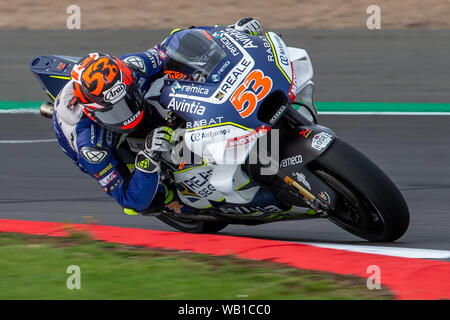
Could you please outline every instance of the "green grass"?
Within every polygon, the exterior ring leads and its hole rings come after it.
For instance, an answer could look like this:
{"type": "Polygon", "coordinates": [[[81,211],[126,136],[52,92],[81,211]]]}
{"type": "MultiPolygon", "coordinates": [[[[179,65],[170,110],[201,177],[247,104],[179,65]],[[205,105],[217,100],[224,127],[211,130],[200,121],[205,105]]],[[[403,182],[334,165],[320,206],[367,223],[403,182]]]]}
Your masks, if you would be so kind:
{"type": "Polygon", "coordinates": [[[89,240],[86,235],[75,235],[65,238],[53,238],[0,233],[0,299],[393,299],[388,290],[368,290],[364,279],[295,269],[280,264],[243,260],[232,257],[218,257],[182,252],[131,247],[89,240]],[[81,271],[81,289],[68,290],[66,286],[67,278],[72,275],[65,272],[70,265],[78,265],[81,271]]]}

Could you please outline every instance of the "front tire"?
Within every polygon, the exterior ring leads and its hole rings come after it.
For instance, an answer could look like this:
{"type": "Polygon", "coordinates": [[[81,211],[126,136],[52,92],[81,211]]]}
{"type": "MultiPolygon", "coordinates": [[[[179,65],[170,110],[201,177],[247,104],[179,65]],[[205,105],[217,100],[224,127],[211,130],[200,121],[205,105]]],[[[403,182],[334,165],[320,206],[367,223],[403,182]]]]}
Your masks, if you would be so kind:
{"type": "Polygon", "coordinates": [[[316,174],[336,191],[337,196],[335,209],[328,213],[330,220],[342,228],[357,236],[370,241],[388,242],[397,240],[405,233],[409,225],[410,217],[407,205],[401,193],[388,176],[369,159],[357,150],[338,138],[337,137],[327,150],[313,162],[312,167],[316,174]]]}

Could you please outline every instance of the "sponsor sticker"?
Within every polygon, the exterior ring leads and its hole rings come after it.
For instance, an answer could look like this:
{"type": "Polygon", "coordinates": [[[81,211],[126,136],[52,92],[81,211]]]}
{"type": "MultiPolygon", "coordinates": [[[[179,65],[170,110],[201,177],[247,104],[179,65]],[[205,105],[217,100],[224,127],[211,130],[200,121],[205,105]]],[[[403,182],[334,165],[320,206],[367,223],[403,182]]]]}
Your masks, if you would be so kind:
{"type": "Polygon", "coordinates": [[[97,145],[98,147],[102,147],[103,143],[103,138],[105,130],[103,127],[100,127],[100,131],[98,135],[97,141],[97,145]]]}
{"type": "Polygon", "coordinates": [[[181,91],[181,86],[178,81],[176,81],[172,84],[171,89],[172,93],[175,94],[176,94],[181,91]]]}
{"type": "Polygon", "coordinates": [[[285,66],[289,66],[289,59],[287,55],[287,50],[286,46],[279,36],[273,33],[272,34],[272,39],[276,40],[275,41],[275,46],[280,63],[285,66]]]}
{"type": "Polygon", "coordinates": [[[245,145],[257,140],[259,138],[266,134],[270,131],[270,128],[266,126],[263,125],[261,126],[255,130],[245,135],[239,137],[227,139],[227,148],[231,148],[242,145],[245,145]]]}
{"type": "Polygon", "coordinates": [[[290,65],[289,64],[289,59],[285,56],[284,55],[280,56],[281,65],[282,64],[286,66],[290,65]]]}
{"type": "Polygon", "coordinates": [[[308,139],[308,137],[312,131],[308,129],[301,129],[299,133],[299,135],[306,139],[307,137],[308,139]]]}
{"type": "Polygon", "coordinates": [[[318,194],[318,198],[319,198],[324,202],[328,204],[330,204],[330,197],[327,192],[323,191],[322,191],[318,194]]]}
{"type": "Polygon", "coordinates": [[[293,72],[292,73],[292,81],[291,86],[289,90],[288,95],[290,99],[291,102],[294,102],[298,91],[299,82],[298,81],[294,71],[293,66],[291,66],[293,72]]]}
{"type": "Polygon", "coordinates": [[[292,69],[286,45],[284,43],[280,37],[276,34],[272,32],[268,32],[268,41],[271,42],[276,63],[281,72],[285,75],[286,79],[292,84],[292,69]]]}
{"type": "Polygon", "coordinates": [[[219,75],[223,73],[227,66],[231,64],[231,63],[228,59],[221,67],[218,71],[217,73],[219,74],[219,75]]]}
{"type": "Polygon", "coordinates": [[[280,116],[286,108],[286,106],[281,106],[277,112],[269,121],[270,124],[273,124],[280,116]]]}
{"type": "Polygon", "coordinates": [[[224,95],[224,93],[220,92],[218,92],[215,97],[217,99],[221,101],[223,99],[224,95]]]}
{"type": "Polygon", "coordinates": [[[95,143],[95,128],[94,124],[91,124],[90,127],[90,141],[92,145],[95,143]]]}
{"type": "Polygon", "coordinates": [[[185,206],[176,201],[174,201],[164,206],[167,208],[173,211],[178,214],[182,213],[181,212],[181,209],[185,206]]]}
{"type": "Polygon", "coordinates": [[[167,74],[169,79],[173,79],[180,80],[186,77],[186,75],[180,72],[171,70],[165,70],[164,73],[167,74]]]}
{"type": "Polygon", "coordinates": [[[212,194],[216,189],[208,182],[212,174],[213,170],[212,169],[207,171],[201,172],[181,182],[181,183],[185,188],[190,190],[196,193],[191,193],[191,195],[206,197],[212,194]]]}
{"type": "MultiPolygon", "coordinates": [[[[67,105],[67,108],[72,111],[74,111],[75,106],[78,104],[77,98],[74,95],[67,105]]],[[[55,102],[55,105],[58,105],[59,103],[59,96],[60,98],[59,94],[55,102]]]]}
{"type": "Polygon", "coordinates": [[[153,165],[148,158],[144,157],[140,158],[142,159],[138,159],[137,163],[136,161],[136,166],[141,169],[146,170],[150,169],[152,166],[153,165]]]}
{"type": "Polygon", "coordinates": [[[95,164],[101,163],[108,155],[109,154],[107,150],[97,148],[89,147],[85,147],[81,148],[81,153],[84,158],[90,163],[95,164]]]}
{"type": "Polygon", "coordinates": [[[143,53],[147,54],[146,55],[150,60],[152,64],[152,66],[155,70],[160,64],[161,66],[161,62],[158,53],[159,52],[155,49],[153,48],[143,53]]]}
{"type": "Polygon", "coordinates": [[[63,71],[67,65],[66,63],[62,62],[60,62],[57,67],[57,68],[59,71],[63,71]]]}
{"type": "Polygon", "coordinates": [[[294,165],[300,164],[303,162],[302,155],[298,154],[300,155],[295,155],[295,156],[283,159],[280,162],[280,167],[283,168],[294,165]]]}
{"type": "Polygon", "coordinates": [[[94,175],[95,178],[99,178],[106,174],[107,172],[113,168],[113,164],[111,163],[109,163],[104,169],[99,172],[95,174],[94,175]]]}
{"type": "Polygon", "coordinates": [[[248,214],[257,212],[270,213],[276,213],[286,211],[274,205],[269,205],[265,206],[246,206],[226,207],[227,208],[220,207],[219,209],[223,212],[229,214],[248,214]]]}
{"type": "Polygon", "coordinates": [[[115,171],[113,171],[106,176],[100,180],[99,181],[100,185],[103,187],[105,187],[109,185],[113,180],[117,178],[117,175],[115,171]]]}
{"type": "Polygon", "coordinates": [[[230,89],[233,89],[235,84],[240,83],[240,81],[242,81],[244,76],[249,69],[252,64],[252,62],[243,58],[228,74],[226,78],[222,81],[222,84],[219,92],[226,94],[232,90],[230,89]]]}
{"type": "Polygon", "coordinates": [[[212,81],[215,82],[219,82],[220,80],[220,75],[216,74],[212,75],[212,81]]]}
{"type": "Polygon", "coordinates": [[[204,139],[208,139],[215,138],[221,136],[225,136],[231,132],[232,131],[228,128],[215,128],[211,129],[197,130],[191,134],[190,138],[192,142],[200,141],[204,139]]]}
{"type": "Polygon", "coordinates": [[[192,101],[190,102],[185,99],[181,100],[175,99],[177,98],[172,98],[168,105],[168,108],[172,110],[177,111],[196,114],[199,115],[203,115],[205,111],[205,107],[198,102],[196,101],[192,101]]]}
{"type": "Polygon", "coordinates": [[[292,175],[296,177],[297,181],[303,184],[307,189],[311,190],[311,187],[308,181],[307,182],[306,176],[302,173],[296,172],[292,172],[292,175]]]}
{"type": "Polygon", "coordinates": [[[107,188],[107,191],[111,192],[115,190],[118,186],[119,187],[122,182],[123,181],[119,178],[118,178],[112,182],[107,188]]]}
{"type": "Polygon", "coordinates": [[[258,46],[254,44],[253,39],[251,39],[251,36],[243,32],[235,30],[236,29],[231,28],[227,28],[226,30],[228,35],[229,35],[235,40],[242,44],[242,45],[245,49],[258,48],[258,46]]]}
{"type": "Polygon", "coordinates": [[[218,117],[207,119],[199,119],[192,122],[187,122],[186,125],[186,129],[190,129],[198,127],[201,127],[209,125],[213,125],[221,123],[223,118],[221,115],[220,117],[218,117]]]}
{"type": "MultiPolygon", "coordinates": [[[[132,56],[125,58],[123,61],[135,67],[140,71],[144,73],[146,73],[146,66],[144,61],[141,57],[137,56],[132,56]]],[[[152,65],[153,65],[154,57],[153,60],[151,58],[150,60],[152,60],[152,65]]],[[[156,62],[155,64],[155,69],[156,67],[156,62]]]]}
{"type": "Polygon", "coordinates": [[[158,55],[162,60],[166,60],[168,57],[168,55],[163,51],[159,49],[156,49],[158,53],[158,55]]]}
{"type": "Polygon", "coordinates": [[[171,89],[174,94],[180,92],[191,94],[208,95],[209,93],[209,88],[202,86],[191,84],[193,85],[182,85],[177,81],[172,85],[171,89]]]}
{"type": "Polygon", "coordinates": [[[220,39],[223,36],[224,32],[223,30],[219,31],[215,31],[212,35],[212,37],[220,39]]]}
{"type": "Polygon", "coordinates": [[[123,122],[123,126],[127,126],[127,125],[132,123],[133,122],[141,115],[141,111],[139,111],[135,114],[129,119],[123,122]]]}
{"type": "Polygon", "coordinates": [[[126,88],[124,84],[123,83],[119,83],[115,85],[112,88],[104,92],[104,100],[108,102],[112,102],[112,103],[122,98],[126,92],[125,89],[126,88]]]}
{"type": "Polygon", "coordinates": [[[325,132],[321,132],[321,133],[315,135],[312,140],[311,144],[312,148],[316,149],[316,150],[320,151],[328,146],[332,139],[332,135],[329,134],[325,132]]]}
{"type": "Polygon", "coordinates": [[[240,54],[240,52],[236,46],[226,37],[221,37],[220,39],[224,48],[225,48],[234,56],[236,56],[240,54]]]}
{"type": "Polygon", "coordinates": [[[263,45],[266,51],[267,57],[267,61],[269,62],[273,62],[275,61],[274,56],[271,45],[266,36],[260,36],[260,37],[263,41],[263,45]]]}

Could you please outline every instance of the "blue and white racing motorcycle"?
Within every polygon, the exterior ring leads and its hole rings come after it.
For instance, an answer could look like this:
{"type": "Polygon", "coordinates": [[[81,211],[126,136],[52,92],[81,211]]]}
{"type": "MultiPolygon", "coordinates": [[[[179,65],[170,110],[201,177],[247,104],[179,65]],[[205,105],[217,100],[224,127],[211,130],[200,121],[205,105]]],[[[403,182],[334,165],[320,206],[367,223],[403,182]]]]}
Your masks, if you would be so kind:
{"type": "MultiPolygon", "coordinates": [[[[166,46],[166,53],[174,63],[167,63],[166,77],[160,79],[157,96],[147,99],[148,105],[156,110],[169,125],[178,130],[180,141],[174,149],[162,156],[163,180],[176,187],[182,202],[178,206],[189,206],[197,209],[196,214],[178,215],[160,208],[154,208],[158,219],[184,232],[208,233],[216,232],[231,224],[254,225],[279,221],[321,218],[326,218],[355,235],[371,241],[394,241],[404,234],[409,224],[409,213],[407,205],[397,187],[378,167],[362,154],[336,136],[333,131],[318,124],[317,112],[313,102],[313,70],[307,51],[297,48],[287,47],[279,35],[269,32],[262,36],[251,36],[226,27],[220,27],[209,31],[192,29],[187,41],[175,37],[166,46]],[[183,77],[187,69],[192,71],[194,81],[183,77]]],[[[51,96],[56,96],[67,80],[71,67],[62,72],[57,69],[63,63],[71,66],[81,58],[64,56],[41,56],[32,60],[30,67],[51,96]]],[[[129,143],[136,153],[143,145],[129,136],[129,143]]]]}

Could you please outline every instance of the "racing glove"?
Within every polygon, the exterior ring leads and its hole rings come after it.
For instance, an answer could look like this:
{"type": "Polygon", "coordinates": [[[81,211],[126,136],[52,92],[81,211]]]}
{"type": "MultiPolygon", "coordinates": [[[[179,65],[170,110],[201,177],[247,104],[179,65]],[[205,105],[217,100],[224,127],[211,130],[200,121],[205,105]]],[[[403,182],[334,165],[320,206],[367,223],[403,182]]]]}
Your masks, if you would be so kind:
{"type": "Polygon", "coordinates": [[[247,33],[254,36],[262,35],[263,34],[263,30],[262,26],[256,19],[249,17],[245,18],[243,18],[237,21],[234,26],[234,29],[240,31],[247,33]]]}
{"type": "Polygon", "coordinates": [[[156,172],[160,170],[160,165],[161,153],[168,151],[173,147],[175,134],[173,129],[165,126],[154,129],[148,134],[145,141],[145,148],[137,154],[135,161],[135,166],[137,170],[148,173],[152,173],[156,172]]]}

